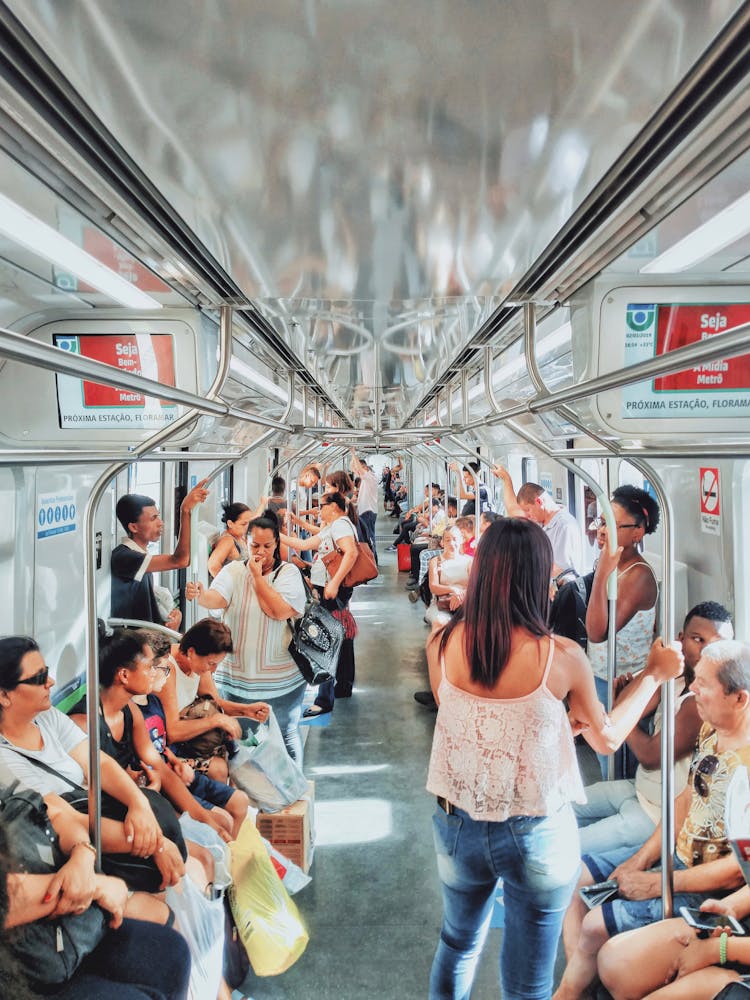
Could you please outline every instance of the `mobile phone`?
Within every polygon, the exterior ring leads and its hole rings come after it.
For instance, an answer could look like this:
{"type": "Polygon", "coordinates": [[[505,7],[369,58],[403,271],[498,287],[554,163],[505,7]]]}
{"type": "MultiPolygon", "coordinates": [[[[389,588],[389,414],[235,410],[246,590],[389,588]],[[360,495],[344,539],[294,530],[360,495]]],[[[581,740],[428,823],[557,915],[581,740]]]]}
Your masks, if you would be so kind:
{"type": "Polygon", "coordinates": [[[689,925],[703,931],[711,931],[719,927],[730,927],[734,935],[745,935],[745,929],[735,918],[727,915],[705,912],[698,909],[682,906],[679,913],[689,925]]]}
{"type": "Polygon", "coordinates": [[[611,880],[582,887],[579,891],[580,896],[589,908],[593,908],[601,904],[614,898],[618,895],[618,883],[614,880],[611,880]]]}

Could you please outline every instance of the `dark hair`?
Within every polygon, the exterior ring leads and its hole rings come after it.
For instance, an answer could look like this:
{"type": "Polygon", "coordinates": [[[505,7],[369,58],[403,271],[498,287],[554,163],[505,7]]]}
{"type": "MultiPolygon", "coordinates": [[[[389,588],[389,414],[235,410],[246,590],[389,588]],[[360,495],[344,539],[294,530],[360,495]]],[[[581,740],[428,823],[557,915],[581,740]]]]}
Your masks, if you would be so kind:
{"type": "Polygon", "coordinates": [[[473,681],[487,688],[493,687],[510,657],[512,630],[520,626],[536,637],[548,636],[549,588],[553,558],[549,537],[540,526],[530,520],[518,518],[502,518],[489,526],[476,553],[470,574],[464,603],[441,634],[439,649],[442,653],[452,632],[459,622],[464,623],[464,646],[473,681]]]}
{"type": "Polygon", "coordinates": [[[693,618],[698,617],[717,623],[727,623],[732,624],[732,618],[731,614],[724,606],[717,602],[713,601],[706,601],[695,605],[687,614],[684,621],[683,629],[687,627],[689,623],[693,618]]]}
{"type": "Polygon", "coordinates": [[[502,515],[497,512],[489,510],[485,510],[480,513],[480,521],[482,518],[488,523],[486,524],[491,524],[500,519],[501,519],[502,515]]]}
{"type": "Polygon", "coordinates": [[[331,473],[326,476],[326,483],[332,485],[336,492],[346,495],[350,495],[354,489],[354,485],[350,476],[343,470],[338,470],[331,473]]]}
{"type": "Polygon", "coordinates": [[[275,544],[273,562],[273,569],[278,568],[281,564],[280,544],[280,530],[278,517],[275,511],[269,508],[261,516],[254,519],[249,523],[248,530],[248,539],[254,527],[263,530],[270,530],[274,533],[275,544]]]}
{"type": "Polygon", "coordinates": [[[481,467],[481,463],[478,461],[468,461],[463,467],[462,471],[469,473],[479,474],[481,467]]]}
{"type": "Polygon", "coordinates": [[[660,517],[659,503],[645,490],[631,485],[622,485],[612,492],[611,503],[616,503],[624,509],[630,517],[634,518],[637,524],[643,527],[646,535],[654,532],[659,523],[660,517]]]}
{"type": "Polygon", "coordinates": [[[171,649],[172,641],[169,636],[162,632],[149,629],[140,630],[145,637],[148,644],[153,650],[155,660],[159,660],[168,655],[171,649]]]}
{"type": "Polygon", "coordinates": [[[273,476],[271,483],[271,490],[273,495],[283,494],[286,489],[286,482],[284,478],[280,476],[273,476]]]}
{"type": "Polygon", "coordinates": [[[223,512],[221,520],[226,525],[230,520],[234,522],[238,519],[241,514],[250,511],[250,508],[246,505],[240,502],[235,502],[230,504],[226,503],[222,503],[223,512]]]}
{"type": "Polygon", "coordinates": [[[115,512],[120,523],[130,537],[129,525],[134,522],[137,522],[141,515],[144,508],[151,506],[157,506],[156,501],[152,498],[145,495],[137,494],[126,494],[119,499],[117,503],[115,512]]]}
{"type": "Polygon", "coordinates": [[[446,499],[446,507],[453,506],[457,508],[458,504],[458,500],[457,497],[449,495],[446,499]]]}
{"type": "Polygon", "coordinates": [[[98,624],[99,640],[98,670],[100,684],[105,688],[109,688],[113,685],[118,669],[133,669],[138,658],[142,656],[144,646],[149,645],[149,638],[146,633],[138,629],[116,628],[110,631],[106,627],[103,621],[99,620],[98,624]]]}
{"type": "Polygon", "coordinates": [[[33,651],[38,653],[39,647],[33,638],[26,636],[6,636],[0,638],[0,689],[8,691],[17,687],[22,672],[21,661],[26,654],[33,651]]]}
{"type": "Polygon", "coordinates": [[[321,501],[321,506],[333,503],[337,506],[342,513],[346,514],[349,505],[346,497],[336,490],[335,492],[327,493],[321,501]]]}
{"type": "Polygon", "coordinates": [[[179,644],[180,651],[185,654],[192,648],[198,656],[206,656],[221,653],[233,653],[233,646],[231,632],[227,625],[213,618],[208,617],[199,621],[184,633],[179,644]]]}
{"type": "Polygon", "coordinates": [[[518,503],[532,503],[546,492],[544,487],[538,484],[531,482],[526,482],[520,487],[516,498],[518,503]]]}

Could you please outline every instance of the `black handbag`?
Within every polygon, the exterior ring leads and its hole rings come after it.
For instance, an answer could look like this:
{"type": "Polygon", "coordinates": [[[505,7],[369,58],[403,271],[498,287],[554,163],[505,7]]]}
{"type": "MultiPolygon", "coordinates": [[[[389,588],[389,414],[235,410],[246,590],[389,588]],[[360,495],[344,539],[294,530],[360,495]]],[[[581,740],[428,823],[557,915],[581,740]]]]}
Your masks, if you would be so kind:
{"type": "MultiPolygon", "coordinates": [[[[72,977],[83,960],[94,951],[106,933],[107,921],[105,914],[95,903],[83,913],[62,915],[51,920],[40,920],[21,925],[9,932],[9,944],[33,985],[49,987],[65,983],[72,977]]],[[[0,814],[10,848],[11,857],[4,861],[11,873],[55,874],[67,860],[60,847],[58,837],[48,817],[46,805],[38,792],[20,787],[18,782],[0,789],[0,814]]]]}
{"type": "Polygon", "coordinates": [[[287,619],[292,635],[288,650],[308,684],[317,686],[326,681],[335,680],[339,656],[344,638],[344,627],[331,612],[324,608],[317,597],[310,593],[303,616],[298,619],[287,619]]]}
{"type": "MultiPolygon", "coordinates": [[[[129,854],[101,854],[102,873],[123,879],[132,891],[156,892],[160,890],[163,878],[154,858],[144,858],[129,854]]],[[[177,814],[167,799],[152,789],[140,789],[146,797],[164,836],[176,844],[183,860],[187,860],[187,850],[177,814]]],[[[88,814],[88,791],[41,760],[27,756],[15,746],[11,748],[36,766],[71,785],[71,791],[61,795],[78,813],[88,814]]],[[[122,822],[127,814],[127,806],[105,792],[101,792],[101,817],[122,822]]]]}

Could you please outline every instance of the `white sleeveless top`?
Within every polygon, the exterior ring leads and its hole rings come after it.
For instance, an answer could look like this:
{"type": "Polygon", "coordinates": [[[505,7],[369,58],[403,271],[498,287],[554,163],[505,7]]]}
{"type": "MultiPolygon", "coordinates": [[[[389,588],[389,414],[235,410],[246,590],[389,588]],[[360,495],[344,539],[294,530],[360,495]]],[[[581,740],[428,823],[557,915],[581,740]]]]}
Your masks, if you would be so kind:
{"type": "MultiPolygon", "coordinates": [[[[661,768],[650,770],[639,764],[635,777],[635,790],[640,805],[654,823],[658,823],[661,817],[661,768]]],[[[683,791],[687,782],[692,756],[692,751],[674,762],[674,780],[673,787],[675,797],[683,791]]],[[[684,702],[695,695],[689,691],[684,691],[675,697],[674,713],[676,717],[684,702]]],[[[654,714],[653,727],[654,734],[661,732],[662,722],[662,702],[661,699],[654,714]]]]}
{"type": "MultiPolygon", "coordinates": [[[[633,616],[616,634],[616,654],[615,677],[627,672],[634,672],[644,668],[654,637],[654,630],[656,614],[656,600],[652,608],[637,611],[633,616]]],[[[607,639],[599,643],[588,641],[587,652],[595,676],[607,680],[607,639]]],[[[653,576],[653,568],[646,562],[635,562],[618,575],[618,579],[629,572],[634,566],[646,565],[653,576]]]]}
{"type": "Polygon", "coordinates": [[[178,706],[180,711],[192,703],[196,698],[200,681],[200,675],[191,673],[185,674],[179,666],[174,658],[170,655],[168,659],[175,674],[176,682],[176,695],[178,706]]]}
{"type": "Polygon", "coordinates": [[[458,688],[446,678],[444,661],[441,657],[442,677],[438,693],[440,701],[428,773],[427,790],[464,810],[475,820],[501,822],[512,816],[553,814],[569,802],[586,802],[576,756],[573,738],[563,703],[547,687],[554,651],[554,640],[550,638],[548,658],[540,685],[528,695],[513,699],[481,697],[458,688]]]}

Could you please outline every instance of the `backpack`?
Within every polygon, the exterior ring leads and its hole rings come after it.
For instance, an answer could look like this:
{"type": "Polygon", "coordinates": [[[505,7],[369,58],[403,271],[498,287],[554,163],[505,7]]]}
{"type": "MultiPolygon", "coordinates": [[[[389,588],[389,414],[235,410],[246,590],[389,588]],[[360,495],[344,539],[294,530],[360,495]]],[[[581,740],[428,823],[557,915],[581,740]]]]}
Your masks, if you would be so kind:
{"type": "Polygon", "coordinates": [[[587,606],[593,581],[593,572],[582,577],[578,575],[573,579],[559,588],[550,608],[550,628],[555,634],[572,639],[585,650],[588,641],[585,623],[587,606]]]}
{"type": "MultiPolygon", "coordinates": [[[[9,944],[25,971],[32,985],[49,987],[66,983],[74,974],[83,960],[96,948],[106,933],[106,915],[95,903],[83,913],[62,915],[51,920],[40,920],[18,926],[9,933],[9,944]]],[[[67,860],[60,847],[58,837],[48,817],[46,805],[37,791],[19,787],[17,780],[12,785],[0,788],[0,814],[12,854],[8,861],[8,870],[15,873],[54,874],[67,860]]]]}

